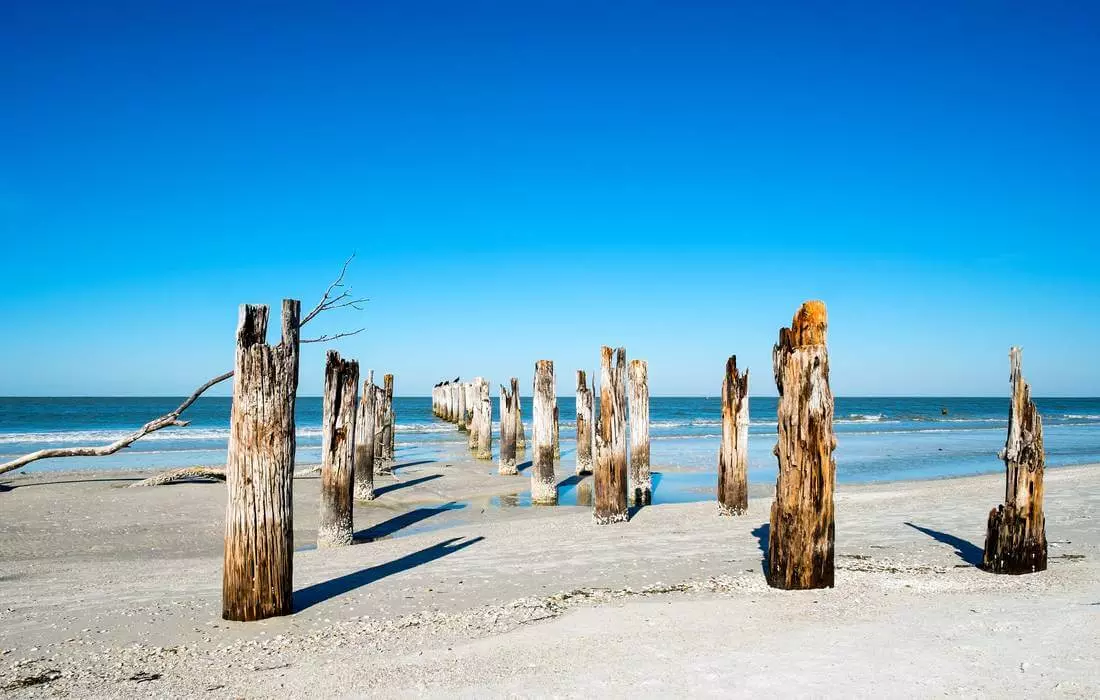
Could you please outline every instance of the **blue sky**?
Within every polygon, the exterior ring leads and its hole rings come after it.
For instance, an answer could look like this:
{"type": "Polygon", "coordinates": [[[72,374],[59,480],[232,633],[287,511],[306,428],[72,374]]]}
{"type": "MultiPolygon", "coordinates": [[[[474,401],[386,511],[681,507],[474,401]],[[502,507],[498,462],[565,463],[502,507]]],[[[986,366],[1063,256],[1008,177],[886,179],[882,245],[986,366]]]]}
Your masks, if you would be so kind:
{"type": "MultiPolygon", "coordinates": [[[[398,394],[424,394],[440,377],[483,375],[496,382],[516,374],[527,387],[535,359],[555,359],[560,393],[570,393],[572,369],[597,367],[600,344],[626,345],[629,356],[647,358],[654,394],[716,394],[729,353],[754,373],[752,393],[772,394],[770,345],[803,299],[822,298],[830,305],[833,389],[841,395],[1004,395],[1010,344],[1023,345],[1025,372],[1039,395],[1100,395],[1100,272],[1100,6],[1090,2],[815,2],[811,3],[559,2],[374,3],[16,2],[0,4],[0,311],[0,395],[179,394],[231,366],[237,304],[299,297],[309,306],[351,251],[350,283],[371,301],[363,312],[319,319],[316,332],[366,325],[366,333],[334,344],[364,365],[396,373],[398,394]]],[[[319,394],[324,347],[304,349],[300,392],[319,394]]]]}

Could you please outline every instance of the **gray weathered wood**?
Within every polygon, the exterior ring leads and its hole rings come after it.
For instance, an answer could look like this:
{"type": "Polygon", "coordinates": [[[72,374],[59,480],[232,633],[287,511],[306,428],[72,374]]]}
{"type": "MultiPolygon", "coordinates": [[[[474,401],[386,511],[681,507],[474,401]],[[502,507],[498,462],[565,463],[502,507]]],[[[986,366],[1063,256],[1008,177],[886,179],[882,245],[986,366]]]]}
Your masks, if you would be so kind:
{"type": "Polygon", "coordinates": [[[395,415],[393,407],[394,389],[394,374],[387,374],[383,377],[385,401],[383,416],[382,458],[386,460],[393,461],[395,453],[395,415]]]}
{"type": "Polygon", "coordinates": [[[587,385],[586,372],[578,369],[577,374],[576,401],[576,474],[581,475],[591,474],[593,469],[593,413],[594,395],[587,385]]]}
{"type": "Polygon", "coordinates": [[[767,579],[770,586],[785,589],[808,589],[834,586],[834,546],[835,532],[834,509],[835,463],[833,456],[836,442],[833,425],[834,403],[829,383],[829,361],[826,343],[827,315],[824,302],[808,301],[802,305],[789,328],[781,329],[778,342],[773,349],[773,364],[778,392],[778,439],[774,452],[778,459],[778,479],[770,519],[767,579]]]}
{"type": "Polygon", "coordinates": [[[317,547],[329,547],[351,545],[353,540],[353,483],[354,449],[359,368],[356,361],[342,359],[336,350],[329,350],[326,355],[322,408],[321,491],[317,547]]]}
{"type": "Polygon", "coordinates": [[[721,394],[722,406],[722,435],[718,463],[718,487],[717,494],[719,515],[730,516],[746,513],[748,506],[747,466],[749,425],[748,371],[739,374],[736,363],[736,356],[730,356],[727,360],[721,394]]]}
{"type": "Polygon", "coordinates": [[[357,500],[371,500],[375,499],[374,484],[374,398],[373,373],[370,373],[370,378],[364,382],[357,413],[355,437],[354,496],[357,500]]]}
{"type": "Polygon", "coordinates": [[[633,495],[633,504],[638,505],[650,505],[652,497],[652,490],[650,460],[649,419],[649,397],[647,364],[644,360],[634,359],[629,364],[629,388],[630,392],[629,411],[630,433],[630,477],[633,495]]]}
{"type": "Polygon", "coordinates": [[[533,442],[531,498],[533,503],[542,504],[557,504],[556,478],[554,469],[553,442],[553,420],[555,385],[553,361],[540,359],[536,364],[533,390],[532,427],[533,442]]]}
{"type": "Polygon", "coordinates": [[[478,433],[476,459],[492,460],[492,414],[490,393],[488,380],[481,378],[478,383],[477,388],[478,400],[476,406],[478,416],[476,422],[478,433]]]}
{"type": "Polygon", "coordinates": [[[1005,503],[989,513],[982,568],[993,573],[1020,574],[1042,571],[1047,568],[1047,540],[1045,535],[1044,490],[1045,452],[1043,438],[1042,420],[1032,399],[1030,387],[1022,375],[1022,360],[1020,347],[1010,349],[1010,379],[1012,388],[1006,444],[999,457],[1006,463],[1005,503]]]}
{"type": "Polygon", "coordinates": [[[498,471],[502,475],[517,475],[515,415],[517,396],[502,384],[500,387],[499,416],[500,445],[498,471]]]}
{"type": "Polygon", "coordinates": [[[628,484],[626,438],[626,348],[620,348],[615,352],[616,364],[611,364],[613,350],[605,345],[601,350],[601,383],[599,413],[597,420],[596,445],[596,463],[594,479],[595,512],[594,516],[596,524],[607,524],[626,521],[628,517],[628,484]]]}
{"type": "Polygon", "coordinates": [[[266,344],[268,307],[243,304],[240,309],[235,358],[235,375],[226,471],[227,497],[223,571],[222,618],[238,621],[253,621],[292,612],[293,503],[292,486],[296,442],[294,412],[298,378],[300,327],[300,301],[284,299],[282,307],[282,342],[274,348],[266,344]]]}
{"type": "Polygon", "coordinates": [[[521,396],[519,390],[519,382],[518,378],[512,377],[511,382],[512,393],[516,398],[516,412],[515,410],[516,432],[517,458],[525,453],[526,445],[526,441],[524,427],[522,421],[522,407],[521,396]]]}

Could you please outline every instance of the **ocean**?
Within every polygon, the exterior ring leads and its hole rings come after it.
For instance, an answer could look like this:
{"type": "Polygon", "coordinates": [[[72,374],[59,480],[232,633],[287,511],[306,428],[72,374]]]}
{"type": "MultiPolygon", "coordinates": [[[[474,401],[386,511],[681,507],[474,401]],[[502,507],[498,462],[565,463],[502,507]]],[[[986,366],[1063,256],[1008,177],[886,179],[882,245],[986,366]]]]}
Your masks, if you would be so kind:
{"type": "MultiPolygon", "coordinates": [[[[1005,439],[1008,398],[841,398],[835,400],[838,481],[853,482],[934,478],[1001,471],[1003,465],[996,456],[1005,439]]],[[[119,438],[149,420],[175,408],[183,398],[105,398],[61,397],[53,398],[0,398],[0,462],[42,448],[103,444],[119,438]]],[[[51,459],[35,462],[23,471],[168,467],[224,464],[231,402],[228,397],[201,398],[184,416],[192,425],[152,433],[121,452],[108,457],[51,459]]],[[[653,468],[674,467],[697,472],[715,472],[720,434],[720,401],[714,397],[655,397],[651,399],[651,447],[653,468]]],[[[1061,466],[1100,462],[1100,398],[1043,398],[1035,400],[1043,417],[1048,466],[1061,466]]],[[[465,434],[432,416],[428,397],[396,397],[395,402],[397,460],[451,459],[465,453],[465,434]]],[[[774,481],[776,472],[774,456],[776,398],[751,397],[749,481],[774,481]]],[[[319,397],[300,397],[297,404],[298,464],[319,463],[321,404],[319,397]]],[[[572,472],[575,405],[572,397],[559,397],[564,472],[572,472]]],[[[530,438],[531,399],[523,398],[523,415],[530,438]]]]}

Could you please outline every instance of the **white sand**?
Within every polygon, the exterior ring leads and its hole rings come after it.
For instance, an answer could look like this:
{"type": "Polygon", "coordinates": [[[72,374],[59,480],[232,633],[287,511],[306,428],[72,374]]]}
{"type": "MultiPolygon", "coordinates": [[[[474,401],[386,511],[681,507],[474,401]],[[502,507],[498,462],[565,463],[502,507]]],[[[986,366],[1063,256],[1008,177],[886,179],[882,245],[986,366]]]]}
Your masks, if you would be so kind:
{"type": "MultiPolygon", "coordinates": [[[[497,508],[489,496],[525,490],[528,478],[494,476],[488,463],[417,464],[398,471],[402,484],[356,510],[356,530],[401,535],[337,550],[303,550],[295,555],[296,614],[247,625],[220,620],[221,549],[224,487],[217,483],[134,489],[94,474],[0,478],[0,584],[0,685],[16,696],[408,696],[555,696],[757,695],[866,696],[1001,695],[1097,697],[1100,693],[1100,468],[1051,469],[1047,475],[1047,534],[1051,543],[1049,571],[1021,577],[986,575],[971,564],[982,546],[987,512],[1003,497],[1003,476],[838,488],[836,589],[789,593],[768,589],[761,574],[760,526],[767,522],[768,497],[755,497],[746,517],[718,518],[713,503],[649,506],[624,525],[594,526],[588,508],[497,508]],[[439,510],[436,505],[466,501],[465,508],[439,510]],[[18,685],[36,677],[53,680],[25,687],[18,685]]],[[[295,524],[298,547],[309,547],[316,524],[318,480],[296,481],[295,524]]]]}

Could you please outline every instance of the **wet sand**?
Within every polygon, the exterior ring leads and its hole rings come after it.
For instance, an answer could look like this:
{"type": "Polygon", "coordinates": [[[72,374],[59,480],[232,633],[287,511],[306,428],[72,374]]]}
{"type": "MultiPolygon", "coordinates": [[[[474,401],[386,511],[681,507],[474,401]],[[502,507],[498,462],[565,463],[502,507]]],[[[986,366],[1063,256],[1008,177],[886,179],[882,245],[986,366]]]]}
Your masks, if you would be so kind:
{"type": "MultiPolygon", "coordinates": [[[[598,527],[585,506],[518,507],[529,478],[495,476],[495,465],[480,461],[398,461],[397,478],[379,477],[379,499],[355,507],[359,544],[336,550],[314,550],[319,481],[314,477],[295,481],[295,614],[252,624],[229,623],[219,619],[224,488],[220,483],[127,488],[141,473],[48,473],[0,478],[0,686],[15,696],[166,696],[240,697],[297,696],[606,696],[795,694],[908,696],[1016,694],[1081,697],[1100,695],[1100,519],[1100,469],[1092,466],[1047,471],[1048,572],[1020,577],[994,576],[974,568],[980,558],[987,512],[1003,497],[1003,475],[837,487],[837,588],[823,591],[785,592],[768,589],[760,572],[772,484],[755,484],[747,516],[719,519],[713,502],[659,504],[636,512],[628,524],[598,527]]],[[[558,467],[558,480],[572,486],[569,460],[558,467]]]]}

